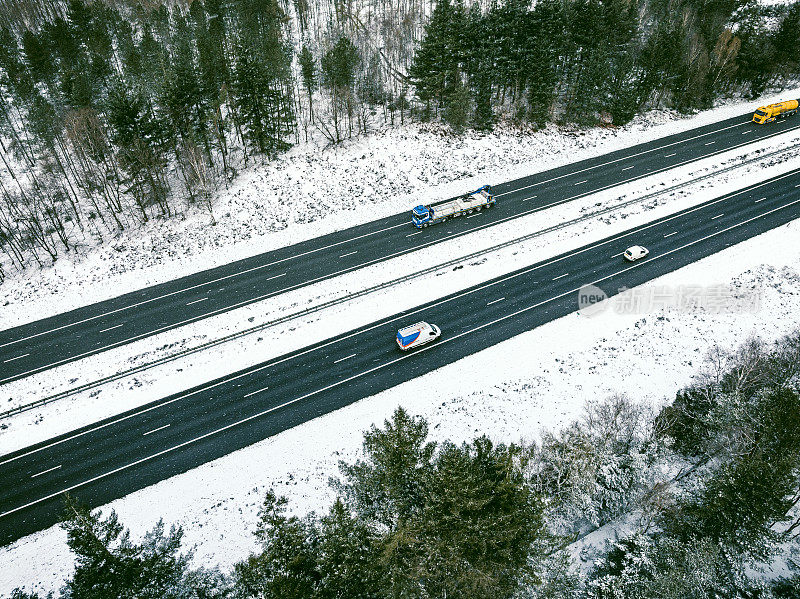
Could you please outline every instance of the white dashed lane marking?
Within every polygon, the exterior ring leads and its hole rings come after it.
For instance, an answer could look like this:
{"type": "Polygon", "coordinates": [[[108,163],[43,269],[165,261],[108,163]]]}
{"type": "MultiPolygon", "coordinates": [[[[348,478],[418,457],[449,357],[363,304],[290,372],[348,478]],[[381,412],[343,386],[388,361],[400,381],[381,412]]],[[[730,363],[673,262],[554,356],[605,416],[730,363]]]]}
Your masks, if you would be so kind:
{"type": "Polygon", "coordinates": [[[351,358],[357,355],[356,353],[352,354],[343,358],[338,359],[333,362],[335,364],[339,362],[341,362],[351,358]]]}
{"type": "Polygon", "coordinates": [[[154,429],[147,432],[143,433],[143,436],[145,436],[164,429],[168,428],[171,424],[167,424],[160,427],[154,429]]]}
{"type": "Polygon", "coordinates": [[[33,475],[31,475],[31,478],[34,478],[61,468],[61,464],[52,468],[43,471],[33,475]]]}
{"type": "Polygon", "coordinates": [[[4,359],[4,363],[10,362],[16,360],[26,357],[30,355],[30,353],[27,353],[16,357],[5,360],[4,359]]]}

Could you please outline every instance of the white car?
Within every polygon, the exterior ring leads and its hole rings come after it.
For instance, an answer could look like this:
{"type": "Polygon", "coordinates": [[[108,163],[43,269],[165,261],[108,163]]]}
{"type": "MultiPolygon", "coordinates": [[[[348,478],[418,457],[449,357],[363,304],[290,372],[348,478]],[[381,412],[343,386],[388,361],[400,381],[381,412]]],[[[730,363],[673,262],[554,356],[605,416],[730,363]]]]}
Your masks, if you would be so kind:
{"type": "Polygon", "coordinates": [[[624,259],[631,262],[641,259],[645,257],[649,254],[649,250],[642,246],[633,246],[625,250],[623,254],[624,259]]]}
{"type": "Polygon", "coordinates": [[[436,325],[432,325],[423,321],[405,327],[398,330],[396,340],[398,345],[401,350],[406,351],[433,341],[437,339],[441,334],[440,330],[436,325]]]}

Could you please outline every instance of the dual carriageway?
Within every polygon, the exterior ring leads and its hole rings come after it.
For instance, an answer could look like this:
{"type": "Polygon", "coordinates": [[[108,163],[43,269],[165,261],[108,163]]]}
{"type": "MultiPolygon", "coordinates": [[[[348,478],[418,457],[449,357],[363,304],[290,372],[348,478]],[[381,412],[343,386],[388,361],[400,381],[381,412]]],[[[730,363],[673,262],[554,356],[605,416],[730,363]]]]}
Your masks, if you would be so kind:
{"type": "MultiPolygon", "coordinates": [[[[800,169],[796,170],[530,266],[316,344],[0,458],[0,543],[5,543],[55,523],[62,509],[62,493],[68,492],[94,507],[252,444],[281,431],[428,372],[576,310],[578,290],[591,283],[612,297],[621,288],[633,287],[800,217],[800,169]],[[427,320],[443,327],[443,338],[410,354],[399,354],[393,340],[397,328],[417,320],[427,320]],[[626,247],[639,244],[650,248],[649,258],[629,265],[619,258],[626,247]]],[[[606,189],[800,127],[787,120],[768,128],[755,127],[742,116],[493,187],[499,205],[475,218],[459,219],[420,231],[412,229],[405,214],[393,216],[29,324],[0,332],[0,382],[7,382],[141,338],[294,289],[606,189]]]]}

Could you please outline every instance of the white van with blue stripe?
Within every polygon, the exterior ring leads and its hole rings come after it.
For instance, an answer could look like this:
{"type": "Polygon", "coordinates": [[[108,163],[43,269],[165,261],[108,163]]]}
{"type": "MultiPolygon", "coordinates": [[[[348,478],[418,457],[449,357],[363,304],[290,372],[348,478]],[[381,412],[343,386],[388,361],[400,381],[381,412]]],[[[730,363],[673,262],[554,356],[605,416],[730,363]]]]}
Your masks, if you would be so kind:
{"type": "Polygon", "coordinates": [[[398,345],[401,350],[406,351],[433,341],[437,339],[441,334],[440,330],[436,325],[432,325],[422,321],[398,330],[396,340],[398,345]]]}

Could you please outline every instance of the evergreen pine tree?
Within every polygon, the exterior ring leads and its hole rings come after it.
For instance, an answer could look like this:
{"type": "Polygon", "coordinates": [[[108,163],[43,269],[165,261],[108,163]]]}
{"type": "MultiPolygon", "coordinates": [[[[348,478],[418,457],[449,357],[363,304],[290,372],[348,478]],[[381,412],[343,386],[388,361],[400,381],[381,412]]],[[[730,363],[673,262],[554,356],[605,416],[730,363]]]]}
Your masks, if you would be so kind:
{"type": "Polygon", "coordinates": [[[56,72],[56,66],[52,58],[51,51],[47,43],[45,36],[39,36],[27,28],[23,33],[22,38],[22,50],[25,62],[32,76],[35,81],[50,86],[53,84],[56,72]]]}
{"type": "Polygon", "coordinates": [[[473,119],[474,126],[480,130],[491,130],[494,120],[491,102],[492,93],[490,79],[490,74],[486,72],[481,72],[474,78],[475,82],[474,88],[475,108],[473,119]]]}
{"type": "Polygon", "coordinates": [[[334,599],[348,597],[365,599],[385,596],[385,581],[381,564],[379,536],[364,523],[350,513],[340,499],[336,500],[326,516],[321,519],[320,525],[319,544],[316,551],[318,568],[320,577],[318,598],[323,599],[334,599]]]}
{"type": "Polygon", "coordinates": [[[495,447],[487,437],[481,437],[471,443],[458,446],[448,442],[442,445],[436,455],[433,469],[426,478],[424,508],[418,519],[417,543],[420,553],[419,572],[412,572],[413,577],[419,575],[427,596],[484,598],[511,597],[530,572],[532,547],[544,534],[541,502],[532,492],[515,460],[519,454],[515,448],[501,445],[495,447]]]}
{"type": "Polygon", "coordinates": [[[67,532],[69,548],[76,554],[75,572],[64,588],[69,599],[95,599],[99,597],[141,599],[181,599],[191,593],[210,593],[213,589],[197,587],[187,581],[189,555],[179,553],[183,533],[181,527],[173,527],[165,534],[163,522],[159,522],[144,538],[141,544],[134,543],[114,512],[106,519],[82,506],[69,497],[66,502],[67,518],[62,525],[67,532]]]}
{"type": "Polygon", "coordinates": [[[797,43],[800,38],[800,2],[795,1],[790,5],[786,14],[774,35],[772,42],[776,52],[776,60],[789,76],[798,74],[800,71],[800,59],[797,55],[797,43]]]}
{"type": "Polygon", "coordinates": [[[205,140],[208,107],[200,82],[195,62],[190,31],[184,18],[177,14],[173,43],[173,51],[164,82],[164,104],[168,112],[169,121],[176,130],[179,136],[184,139],[195,138],[205,140]]]}
{"type": "Polygon", "coordinates": [[[277,497],[271,489],[267,494],[260,512],[258,525],[255,535],[262,547],[261,552],[235,565],[235,585],[239,596],[263,599],[304,599],[315,596],[320,578],[316,568],[316,556],[318,549],[318,535],[312,520],[303,520],[285,515],[287,501],[285,497],[277,497]]]}
{"type": "Polygon", "coordinates": [[[291,98],[291,51],[284,39],[283,29],[284,15],[276,0],[239,0],[238,13],[240,28],[234,48],[235,59],[233,88],[239,113],[246,127],[245,136],[254,143],[260,152],[271,156],[290,147],[285,138],[293,132],[296,124],[291,98]]]}
{"type": "Polygon", "coordinates": [[[82,38],[85,42],[88,53],[90,75],[92,80],[96,82],[106,82],[113,72],[112,61],[114,54],[114,41],[110,31],[122,18],[116,10],[107,7],[102,3],[93,3],[89,6],[91,13],[91,22],[86,37],[82,38]]]}
{"type": "Polygon", "coordinates": [[[355,96],[356,70],[361,62],[361,58],[357,49],[350,39],[344,35],[339,37],[333,47],[323,54],[320,63],[320,70],[324,84],[331,94],[331,101],[330,124],[321,123],[328,138],[334,143],[340,142],[345,136],[345,126],[347,131],[346,137],[352,135],[355,112],[355,96]]]}
{"type": "Polygon", "coordinates": [[[796,501],[798,478],[800,474],[800,397],[793,389],[778,389],[759,394],[743,408],[721,404],[720,417],[727,420],[733,416],[734,421],[716,430],[730,429],[739,445],[731,457],[719,466],[703,484],[699,491],[678,504],[675,510],[664,515],[664,526],[668,533],[687,542],[699,538],[707,538],[732,548],[737,552],[765,558],[774,543],[781,540],[781,534],[775,525],[786,520],[790,509],[796,501]]]}
{"type": "MultiPolygon", "coordinates": [[[[468,89],[460,81],[448,95],[443,115],[444,120],[458,133],[462,132],[470,120],[472,113],[472,97],[468,89]]],[[[453,76],[452,79],[457,80],[458,76],[453,76]]]]}
{"type": "Polygon", "coordinates": [[[537,3],[526,18],[524,28],[529,33],[525,41],[526,49],[521,78],[526,82],[529,111],[528,116],[532,122],[541,126],[550,119],[551,108],[555,99],[555,91],[558,78],[556,66],[564,52],[562,48],[564,41],[562,12],[565,7],[557,0],[545,0],[537,3]]]}
{"type": "Polygon", "coordinates": [[[346,505],[351,506],[363,521],[389,527],[409,519],[421,509],[425,474],[431,466],[431,459],[436,447],[435,443],[427,443],[428,428],[426,420],[412,417],[402,408],[396,408],[391,420],[385,421],[383,430],[373,426],[364,436],[363,448],[367,459],[351,464],[340,462],[339,467],[345,480],[332,482],[343,497],[346,505]]]}
{"type": "Polygon", "coordinates": [[[456,10],[449,0],[442,0],[437,2],[429,22],[425,27],[424,34],[420,47],[415,53],[411,65],[408,70],[409,78],[414,82],[416,94],[420,101],[429,104],[432,100],[443,106],[448,85],[448,75],[457,72],[458,63],[456,51],[453,45],[452,33],[456,17],[456,10]]]}
{"type": "Polygon", "coordinates": [[[205,4],[201,2],[193,2],[190,7],[190,12],[194,27],[194,37],[196,41],[198,59],[199,77],[206,103],[215,111],[219,109],[221,102],[221,94],[223,85],[230,85],[230,75],[226,53],[227,41],[225,35],[225,22],[224,3],[220,0],[206,0],[205,4]]]}
{"type": "Polygon", "coordinates": [[[317,86],[317,69],[315,61],[312,54],[307,45],[303,44],[299,57],[299,61],[301,69],[301,75],[303,82],[308,94],[309,106],[309,113],[313,116],[313,94],[317,86]]]}

